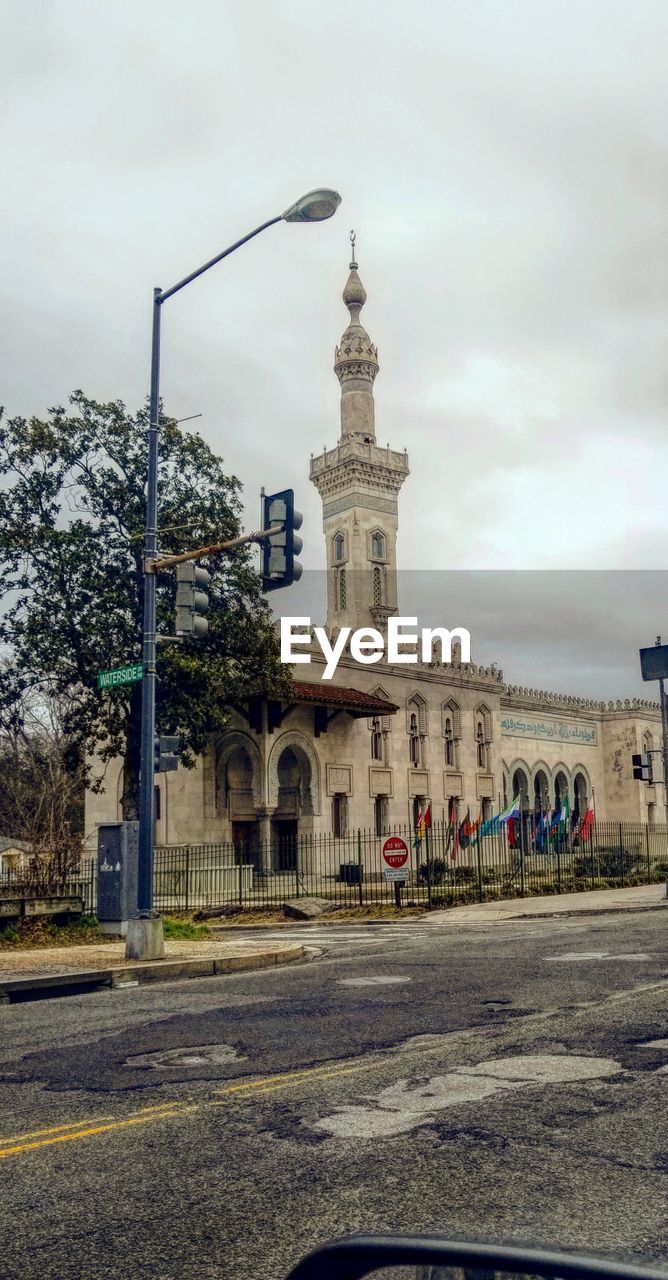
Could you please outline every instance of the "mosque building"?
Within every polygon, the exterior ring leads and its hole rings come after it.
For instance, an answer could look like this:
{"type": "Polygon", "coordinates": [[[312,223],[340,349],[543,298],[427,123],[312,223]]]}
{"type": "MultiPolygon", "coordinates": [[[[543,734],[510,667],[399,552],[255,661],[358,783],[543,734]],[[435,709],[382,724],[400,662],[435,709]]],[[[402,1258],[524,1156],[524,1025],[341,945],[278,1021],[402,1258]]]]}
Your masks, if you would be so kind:
{"type": "MultiPolygon", "coordinates": [[[[436,659],[405,666],[386,661],[363,667],[345,649],[331,681],[321,680],[325,658],[313,643],[310,664],[296,667],[291,696],[282,702],[256,699],[234,710],[229,730],[211,742],[195,767],[157,777],[157,844],[233,842],[249,862],[268,871],[293,836],[310,834],[341,838],[358,827],[382,834],[410,823],[430,804],[433,817],[491,817],[517,795],[524,814],[555,811],[567,800],[575,819],[594,807],[597,819],[659,823],[664,821],[663,784],[633,781],[630,756],[662,745],[659,705],[645,700],[603,701],[545,692],[505,683],[498,667],[436,659]]],[[[343,296],[350,318],[335,354],[334,369],[340,385],[340,436],[335,446],[310,459],[310,477],[322,500],[327,572],[327,634],[334,638],[342,627],[384,629],[398,610],[396,553],[400,490],[410,471],[407,453],[377,444],[373,385],[379,370],[378,353],[360,319],[366,298],[354,254],[343,296]]],[[[121,764],[114,761],[105,770],[105,791],[87,796],[86,827],[120,818],[121,764]]]]}

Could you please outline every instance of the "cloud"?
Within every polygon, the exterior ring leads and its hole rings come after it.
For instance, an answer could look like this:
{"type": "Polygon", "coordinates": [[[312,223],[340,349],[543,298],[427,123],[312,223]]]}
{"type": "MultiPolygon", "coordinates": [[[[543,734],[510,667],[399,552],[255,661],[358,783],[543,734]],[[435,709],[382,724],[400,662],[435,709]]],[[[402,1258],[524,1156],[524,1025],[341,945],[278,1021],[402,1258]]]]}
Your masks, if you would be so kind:
{"type": "Polygon", "coordinates": [[[26,0],[7,14],[4,36],[5,117],[0,129],[7,178],[2,270],[6,301],[3,398],[11,413],[42,412],[77,386],[102,399],[119,396],[134,407],[147,395],[150,297],[155,284],[168,286],[314,184],[332,184],[344,194],[340,214],[321,227],[274,227],[168,303],[164,313],[162,394],[175,416],[203,413],[196,425],[245,483],[249,523],[255,524],[259,487],[294,486],[305,514],[306,564],[323,564],[320,502],[307,479],[309,455],[338,436],[338,385],[332,371],[333,349],[347,321],[340,295],[347,273],[349,227],[358,231],[360,270],[369,296],[363,319],[380,351],[381,371],[376,386],[378,439],[409,450],[412,474],[401,495],[399,553],[402,566],[660,568],[668,550],[664,495],[668,256],[665,238],[668,10],[662,0],[535,0],[426,0],[409,10],[396,0],[321,6],[301,0],[255,0],[233,7],[197,0],[185,10],[179,0],[111,0],[101,7],[84,0],[26,0]]]}

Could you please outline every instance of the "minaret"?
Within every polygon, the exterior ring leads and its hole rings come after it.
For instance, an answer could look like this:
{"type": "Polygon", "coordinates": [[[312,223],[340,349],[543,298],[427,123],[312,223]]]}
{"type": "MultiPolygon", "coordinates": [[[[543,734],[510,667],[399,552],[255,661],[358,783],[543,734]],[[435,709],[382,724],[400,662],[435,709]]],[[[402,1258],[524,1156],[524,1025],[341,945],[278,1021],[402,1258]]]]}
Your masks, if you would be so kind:
{"type": "Polygon", "coordinates": [[[335,352],[334,369],[341,387],[341,433],[337,446],[311,459],[310,476],[322,499],[327,561],[327,626],[334,629],[344,626],[384,628],[388,616],[397,611],[396,542],[398,523],[398,493],[409,472],[407,453],[377,446],[375,432],[373,385],[379,369],[377,350],[361,323],[360,313],[367,296],[359,278],[355,256],[355,233],[351,232],[352,255],[350,273],[342,295],[351,319],[335,352]]]}

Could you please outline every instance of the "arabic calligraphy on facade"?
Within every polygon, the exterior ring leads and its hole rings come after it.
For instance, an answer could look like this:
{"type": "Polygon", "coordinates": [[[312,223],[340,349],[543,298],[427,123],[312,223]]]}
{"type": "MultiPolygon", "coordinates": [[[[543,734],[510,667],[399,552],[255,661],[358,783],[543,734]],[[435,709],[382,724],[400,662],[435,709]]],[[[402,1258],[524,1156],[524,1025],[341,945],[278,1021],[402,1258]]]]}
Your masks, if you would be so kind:
{"type": "Polygon", "coordinates": [[[560,720],[518,720],[511,717],[506,717],[501,720],[502,735],[535,739],[567,741],[585,745],[598,745],[597,726],[583,722],[560,720]]]}

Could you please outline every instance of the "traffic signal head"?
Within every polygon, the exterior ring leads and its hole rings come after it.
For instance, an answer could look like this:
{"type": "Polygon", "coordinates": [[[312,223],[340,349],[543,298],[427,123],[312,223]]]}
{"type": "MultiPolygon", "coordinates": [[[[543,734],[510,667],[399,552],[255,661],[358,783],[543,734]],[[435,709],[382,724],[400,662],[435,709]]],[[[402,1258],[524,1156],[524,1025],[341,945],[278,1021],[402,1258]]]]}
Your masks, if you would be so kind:
{"type": "Polygon", "coordinates": [[[653,779],[652,758],[651,754],[632,754],[633,776],[634,779],[652,783],[653,779]]]}
{"type": "Polygon", "coordinates": [[[271,495],[263,495],[263,528],[277,527],[277,532],[262,542],[262,585],[265,592],[288,586],[302,576],[302,566],[296,558],[302,552],[303,542],[296,532],[302,525],[303,515],[294,508],[294,490],[288,489],[271,495]]]}
{"type": "Polygon", "coordinates": [[[209,606],[209,597],[203,589],[210,583],[210,574],[193,561],[188,561],[176,566],[177,587],[176,600],[176,635],[205,638],[208,632],[208,622],[205,616],[209,606]]]}
{"type": "Polygon", "coordinates": [[[178,768],[178,759],[181,748],[181,739],[176,736],[163,736],[154,738],[154,773],[173,771],[178,768]]]}

